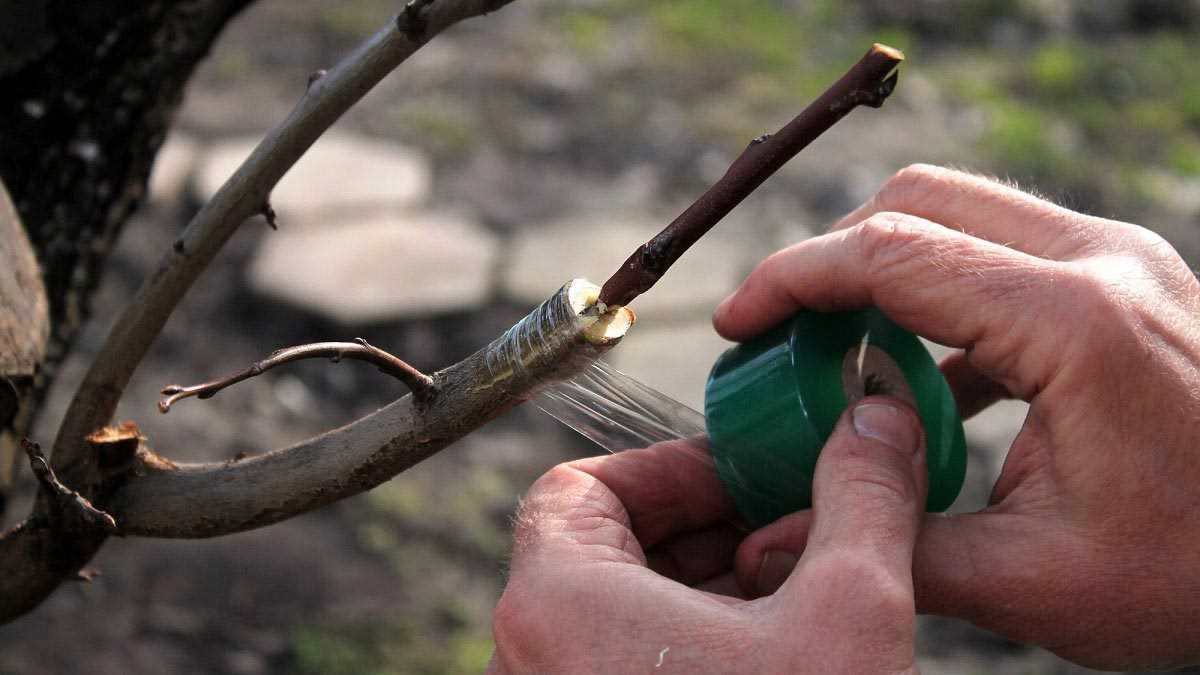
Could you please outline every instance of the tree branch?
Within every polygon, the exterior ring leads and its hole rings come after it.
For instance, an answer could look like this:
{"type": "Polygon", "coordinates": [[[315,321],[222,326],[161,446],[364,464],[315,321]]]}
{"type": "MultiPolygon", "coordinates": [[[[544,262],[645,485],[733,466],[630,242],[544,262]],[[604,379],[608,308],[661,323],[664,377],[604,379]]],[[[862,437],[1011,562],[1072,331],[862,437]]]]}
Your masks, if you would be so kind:
{"type": "Polygon", "coordinates": [[[420,40],[414,40],[393,20],[320,78],[312,82],[291,115],[270,133],[189,224],[114,325],[74,397],[60,427],[51,459],[56,470],[66,478],[76,471],[85,450],[84,437],[110,420],[126,385],[175,306],[242,221],[261,212],[274,185],[324,131],[386,75],[416,51],[428,39],[458,21],[501,8],[513,0],[438,0],[422,3],[417,14],[423,22],[420,40]]]}
{"type": "MultiPolygon", "coordinates": [[[[342,114],[431,37],[460,20],[497,10],[513,0],[438,0],[422,3],[418,14],[423,23],[419,41],[393,20],[321,77],[308,83],[306,92],[288,118],[270,132],[248,158],[192,220],[118,318],[76,392],[59,427],[49,464],[64,483],[77,486],[84,497],[95,497],[90,491],[99,484],[97,460],[86,438],[109,422],[129,380],[178,302],[241,223],[262,210],[274,186],[292,165],[342,114]]],[[[38,605],[61,581],[76,573],[94,554],[105,540],[103,534],[69,537],[50,529],[19,527],[0,536],[0,624],[38,605]]]]}
{"type": "Polygon", "coordinates": [[[897,82],[896,66],[905,58],[899,50],[876,43],[846,74],[776,134],[763,136],[752,141],[728,169],[724,176],[661,232],[636,250],[603,286],[599,301],[608,305],[625,305],[650,288],[684,252],[772,174],[859,104],[878,108],[893,90],[897,82]]]}
{"type": "Polygon", "coordinates": [[[433,379],[399,358],[370,344],[364,338],[356,338],[356,343],[340,342],[321,342],[282,348],[242,370],[207,382],[191,386],[167,385],[160,392],[167,396],[158,403],[159,411],[165,414],[175,402],[193,396],[203,399],[210,398],[224,388],[253,377],[282,364],[305,359],[326,358],[336,363],[345,358],[364,361],[375,364],[379,370],[400,380],[411,390],[418,405],[427,404],[436,393],[433,379]]]}
{"type": "Polygon", "coordinates": [[[42,492],[48,499],[51,505],[44,516],[50,527],[70,531],[98,529],[114,534],[117,530],[117,525],[112,516],[95,506],[78,492],[67,487],[61,483],[41,451],[40,445],[27,439],[22,439],[21,444],[30,462],[31,469],[39,482],[42,492]]]}
{"type": "Polygon", "coordinates": [[[212,537],[268,525],[370,489],[428,457],[535,394],[545,384],[574,376],[623,337],[635,320],[628,308],[613,308],[602,314],[595,310],[599,287],[581,280],[573,280],[498,339],[466,359],[433,375],[439,394],[422,407],[409,395],[362,419],[289,448],[233,462],[169,465],[152,457],[113,491],[103,505],[119,521],[123,535],[181,538],[212,537]]]}
{"type": "MultiPolygon", "coordinates": [[[[370,489],[428,457],[535,394],[544,384],[572,377],[621,340],[635,320],[629,308],[609,308],[602,313],[597,306],[598,286],[575,279],[488,346],[432,377],[439,393],[426,407],[417,406],[411,394],[358,421],[288,448],[234,462],[179,465],[159,457],[146,445],[134,425],[104,429],[88,438],[102,475],[98,488],[104,508],[119,523],[121,535],[185,538],[212,537],[268,525],[370,489]]],[[[60,582],[75,575],[103,541],[103,535],[88,531],[66,541],[49,528],[33,527],[27,522],[0,536],[0,624],[31,610],[60,582]]]]}

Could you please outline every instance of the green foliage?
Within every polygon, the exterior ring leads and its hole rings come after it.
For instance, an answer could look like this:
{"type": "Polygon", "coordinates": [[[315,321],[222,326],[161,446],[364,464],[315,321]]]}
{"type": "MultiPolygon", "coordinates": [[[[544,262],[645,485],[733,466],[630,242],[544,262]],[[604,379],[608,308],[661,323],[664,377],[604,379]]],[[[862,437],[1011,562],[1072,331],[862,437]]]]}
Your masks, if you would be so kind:
{"type": "Polygon", "coordinates": [[[322,26],[333,34],[342,37],[358,39],[369,35],[379,28],[381,24],[380,18],[395,14],[402,3],[397,3],[386,0],[353,0],[355,1],[325,3],[321,6],[318,17],[322,26]]]}
{"type": "Polygon", "coordinates": [[[1124,202],[1145,203],[1148,193],[1139,173],[1153,168],[1186,177],[1200,174],[1200,78],[1195,77],[1186,46],[1197,37],[1182,30],[1141,35],[1128,33],[1102,41],[1070,35],[1044,40],[1025,52],[976,51],[933,66],[934,78],[940,75],[955,98],[984,112],[986,124],[978,145],[982,157],[990,160],[994,171],[1034,180],[1053,189],[1109,200],[1113,204],[1124,202]]]}
{"type": "Polygon", "coordinates": [[[1064,100],[1086,94],[1090,74],[1085,52],[1069,41],[1055,41],[1036,50],[1030,58],[1027,68],[1029,78],[1037,95],[1042,98],[1049,99],[1064,100]]]}
{"type": "Polygon", "coordinates": [[[353,626],[303,626],[294,631],[292,639],[295,672],[317,675],[405,675],[482,672],[489,661],[493,646],[489,633],[452,622],[448,631],[435,635],[411,619],[353,626]]]}
{"type": "MultiPolygon", "coordinates": [[[[476,466],[457,479],[452,490],[447,490],[437,482],[393,480],[367,493],[367,500],[371,508],[360,527],[360,536],[366,546],[391,558],[395,551],[399,570],[411,566],[411,560],[400,543],[397,533],[438,533],[438,538],[451,547],[469,549],[482,558],[499,558],[508,551],[508,533],[505,521],[493,517],[496,512],[508,513],[511,509],[513,497],[518,491],[506,478],[493,469],[476,466]]],[[[412,536],[403,538],[408,542],[412,542],[412,536]]]]}

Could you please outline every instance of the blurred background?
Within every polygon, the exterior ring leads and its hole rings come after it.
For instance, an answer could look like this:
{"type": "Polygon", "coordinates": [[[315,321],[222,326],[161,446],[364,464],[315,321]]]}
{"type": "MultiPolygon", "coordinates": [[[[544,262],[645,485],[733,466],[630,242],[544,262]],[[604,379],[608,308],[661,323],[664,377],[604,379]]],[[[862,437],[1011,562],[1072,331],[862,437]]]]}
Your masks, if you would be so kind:
{"type": "MultiPolygon", "coordinates": [[[[133,381],[119,416],[137,421],[159,451],[177,461],[222,460],[281,447],[371,412],[404,392],[400,385],[363,364],[314,362],[281,368],[203,402],[186,401],[165,417],[154,411],[158,389],[169,383],[194,383],[241,367],[283,345],[361,336],[431,371],[479,349],[573,276],[602,282],[639,243],[656,232],[720,175],[749,139],[782,126],[878,40],[907,54],[896,93],[881,110],[857,110],[762,187],[685,257],[658,287],[634,303],[640,322],[610,359],[616,366],[698,408],[712,359],[726,347],[709,326],[710,311],[766,253],[813,234],[867,198],[894,172],[915,161],[942,164],[1006,178],[1074,209],[1145,225],[1167,237],[1194,267],[1200,263],[1200,83],[1191,49],[1200,35],[1200,2],[1189,0],[835,2],[831,0],[521,0],[497,13],[457,27],[429,43],[333,128],[274,191],[280,230],[248,221],[188,296],[133,381]]],[[[94,562],[98,579],[63,587],[33,614],[0,631],[0,673],[456,673],[482,670],[491,652],[489,613],[502,588],[511,520],[518,495],[555,463],[599,451],[527,405],[369,493],[269,528],[210,541],[112,540],[94,562]]],[[[395,1],[260,0],[231,24],[192,83],[152,179],[149,202],[126,228],[96,300],[93,321],[58,380],[36,436],[46,440],[113,316],[194,212],[303,93],[309,74],[332,64],[395,15],[395,1]]],[[[1013,644],[958,621],[925,617],[920,624],[919,662],[924,673],[1083,673],[1040,649],[1013,644]]],[[[980,509],[1025,411],[1023,403],[1005,403],[969,422],[970,481],[953,510],[980,509]]]]}

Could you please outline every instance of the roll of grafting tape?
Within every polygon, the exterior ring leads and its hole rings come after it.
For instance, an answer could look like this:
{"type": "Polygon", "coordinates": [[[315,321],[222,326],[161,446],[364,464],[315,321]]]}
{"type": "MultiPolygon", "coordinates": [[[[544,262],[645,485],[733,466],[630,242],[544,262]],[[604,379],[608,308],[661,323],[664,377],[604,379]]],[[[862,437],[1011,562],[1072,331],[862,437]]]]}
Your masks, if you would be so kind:
{"type": "Polygon", "coordinates": [[[930,354],[915,336],[896,325],[876,309],[838,313],[803,312],[756,339],[726,351],[716,362],[707,381],[705,403],[707,431],[718,472],[743,516],[756,528],[811,505],[812,478],[818,456],[844,409],[866,395],[886,394],[905,400],[916,408],[925,427],[929,488],[926,510],[943,512],[957,497],[964,479],[966,460],[964,433],[953,395],[930,354]]]}

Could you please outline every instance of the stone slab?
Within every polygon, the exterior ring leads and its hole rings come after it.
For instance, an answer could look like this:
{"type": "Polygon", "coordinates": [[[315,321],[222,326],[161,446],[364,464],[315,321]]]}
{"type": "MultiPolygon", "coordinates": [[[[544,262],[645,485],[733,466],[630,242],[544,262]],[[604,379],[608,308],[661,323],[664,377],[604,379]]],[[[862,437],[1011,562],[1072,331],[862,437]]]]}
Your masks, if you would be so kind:
{"type": "Polygon", "coordinates": [[[719,355],[733,344],[719,337],[706,320],[671,322],[646,320],[637,324],[607,358],[615,368],[699,411],[703,410],[704,388],[709,371],[719,355]]]}
{"type": "Polygon", "coordinates": [[[173,132],[167,136],[156,157],[149,181],[149,197],[151,201],[159,203],[169,203],[180,199],[189,182],[193,178],[201,146],[194,138],[179,132],[173,132]]]}
{"type": "Polygon", "coordinates": [[[493,234],[462,216],[444,212],[414,211],[382,214],[346,222],[328,221],[323,228],[284,228],[265,237],[250,269],[250,283],[257,291],[304,307],[342,323],[355,324],[461,310],[480,305],[489,298],[499,244],[493,234]]]}
{"type": "MultiPolygon", "coordinates": [[[[505,265],[502,284],[505,295],[520,302],[533,303],[542,301],[569,279],[581,276],[601,285],[639,245],[659,232],[670,219],[643,213],[624,214],[614,211],[584,214],[540,227],[529,227],[516,232],[505,265]]],[[[707,316],[719,301],[735,289],[752,265],[752,251],[732,237],[709,234],[690,249],[651,290],[630,304],[635,311],[650,316],[707,316]]]]}
{"type": "MultiPolygon", "coordinates": [[[[417,204],[428,198],[432,183],[432,169],[429,161],[423,154],[405,146],[381,139],[343,132],[330,132],[318,140],[282,178],[271,194],[272,206],[282,214],[326,214],[340,210],[382,206],[400,206],[417,204]]],[[[239,167],[262,139],[258,137],[245,137],[219,142],[204,154],[199,167],[196,187],[200,198],[207,201],[239,167]]]]}

